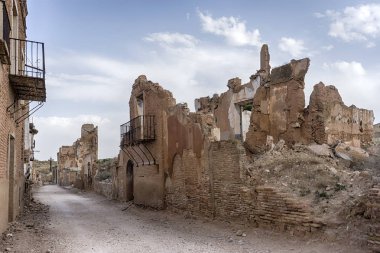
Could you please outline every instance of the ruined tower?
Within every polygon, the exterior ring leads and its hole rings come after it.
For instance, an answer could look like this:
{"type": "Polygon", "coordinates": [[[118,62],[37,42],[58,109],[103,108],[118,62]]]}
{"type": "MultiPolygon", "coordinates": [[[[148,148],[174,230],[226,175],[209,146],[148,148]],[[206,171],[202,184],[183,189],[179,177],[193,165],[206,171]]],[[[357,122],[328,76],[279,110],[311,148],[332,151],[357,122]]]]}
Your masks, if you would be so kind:
{"type": "Polygon", "coordinates": [[[262,81],[261,82],[262,84],[270,80],[268,80],[270,73],[270,71],[271,67],[269,63],[270,61],[270,56],[268,46],[267,44],[264,44],[261,49],[260,54],[260,68],[259,73],[261,77],[262,81]]]}

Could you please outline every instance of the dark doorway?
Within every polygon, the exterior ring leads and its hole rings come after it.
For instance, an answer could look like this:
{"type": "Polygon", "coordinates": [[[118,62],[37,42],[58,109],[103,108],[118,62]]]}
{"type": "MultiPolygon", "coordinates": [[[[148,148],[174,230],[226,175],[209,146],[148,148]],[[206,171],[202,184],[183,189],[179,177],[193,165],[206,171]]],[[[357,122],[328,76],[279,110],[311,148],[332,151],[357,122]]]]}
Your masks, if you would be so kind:
{"type": "Polygon", "coordinates": [[[14,211],[14,189],[15,173],[14,169],[15,165],[15,158],[14,160],[15,154],[15,138],[11,135],[9,139],[8,156],[8,160],[9,182],[9,198],[8,205],[9,203],[8,210],[8,220],[9,222],[13,221],[14,214],[13,209],[14,211]]]}
{"type": "Polygon", "coordinates": [[[134,199],[134,195],[133,190],[134,186],[133,185],[134,182],[133,177],[133,163],[130,159],[127,164],[127,183],[126,181],[127,187],[127,201],[130,201],[134,199]]]}

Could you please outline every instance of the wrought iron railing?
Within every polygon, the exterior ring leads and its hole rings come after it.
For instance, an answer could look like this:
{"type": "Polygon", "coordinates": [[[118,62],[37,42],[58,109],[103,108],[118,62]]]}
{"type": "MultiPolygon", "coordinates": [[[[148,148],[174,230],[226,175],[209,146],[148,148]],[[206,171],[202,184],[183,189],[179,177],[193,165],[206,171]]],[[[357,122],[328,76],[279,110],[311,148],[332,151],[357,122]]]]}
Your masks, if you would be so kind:
{"type": "Polygon", "coordinates": [[[156,136],[155,135],[155,119],[154,115],[141,115],[124,124],[120,126],[121,138],[121,146],[129,146],[137,144],[143,142],[148,141],[155,140],[156,136]]]}
{"type": "Polygon", "coordinates": [[[8,50],[10,50],[10,34],[11,28],[10,24],[9,17],[7,10],[5,1],[2,1],[1,7],[2,5],[2,11],[3,31],[2,38],[6,43],[8,47],[8,50]]]}
{"type": "Polygon", "coordinates": [[[44,43],[40,42],[18,39],[14,38],[10,38],[10,51],[11,65],[10,74],[13,75],[27,77],[38,78],[45,79],[45,60],[44,43]]]}

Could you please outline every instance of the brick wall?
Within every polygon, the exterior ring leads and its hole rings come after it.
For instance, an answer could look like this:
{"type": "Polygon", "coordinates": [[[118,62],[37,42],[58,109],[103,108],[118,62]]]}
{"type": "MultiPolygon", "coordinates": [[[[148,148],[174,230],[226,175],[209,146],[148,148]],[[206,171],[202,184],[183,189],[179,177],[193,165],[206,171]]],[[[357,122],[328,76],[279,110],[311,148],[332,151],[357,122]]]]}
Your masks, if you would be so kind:
{"type": "Polygon", "coordinates": [[[184,210],[193,215],[201,215],[229,220],[244,220],[261,226],[293,231],[301,234],[314,231],[321,228],[323,224],[314,218],[309,206],[302,201],[284,192],[280,192],[272,187],[260,185],[250,185],[245,182],[245,168],[246,160],[245,151],[240,142],[228,141],[212,142],[208,152],[199,160],[191,150],[185,150],[182,155],[177,155],[173,162],[173,176],[166,179],[166,204],[173,210],[184,210]]]}
{"type": "Polygon", "coordinates": [[[380,252],[380,185],[376,186],[370,190],[368,196],[369,200],[367,204],[367,212],[373,224],[369,229],[368,234],[368,244],[371,249],[375,252],[380,252]]]}
{"type": "Polygon", "coordinates": [[[308,209],[307,205],[298,199],[292,198],[289,194],[277,191],[275,188],[267,186],[260,186],[255,189],[257,193],[255,206],[253,207],[251,219],[263,226],[272,226],[277,227],[282,230],[290,230],[302,233],[307,232],[313,232],[323,226],[321,222],[314,218],[312,214],[308,209]]]}
{"type": "Polygon", "coordinates": [[[26,113],[26,110],[21,109],[15,113],[12,113],[20,108],[19,102],[10,108],[11,112],[7,112],[7,108],[14,103],[14,95],[9,83],[8,74],[8,67],[3,64],[0,68],[0,193],[0,233],[6,228],[8,221],[8,213],[10,219],[13,220],[20,212],[23,206],[22,198],[24,189],[24,174],[23,161],[24,141],[23,137],[24,129],[24,123],[21,121],[17,127],[14,120],[26,113]],[[13,181],[10,187],[9,179],[10,177],[8,169],[9,157],[9,139],[11,134],[14,138],[14,166],[13,181]],[[8,208],[10,203],[13,208],[8,208]],[[8,201],[10,197],[12,200],[8,201]]]}
{"type": "MultiPolygon", "coordinates": [[[[24,162],[23,158],[24,154],[24,121],[21,121],[17,126],[14,121],[28,112],[28,106],[22,109],[20,103],[15,96],[9,82],[9,65],[0,64],[0,233],[4,231],[8,223],[8,219],[13,220],[21,211],[23,206],[24,184],[24,162]],[[14,173],[11,178],[9,173],[9,137],[11,134],[14,138],[14,173]],[[6,111],[9,106],[10,111],[6,111]],[[9,181],[12,177],[12,182],[9,181]]],[[[13,10],[18,9],[18,31],[12,31],[12,36],[21,39],[25,39],[26,35],[25,19],[27,14],[26,9],[26,1],[15,1],[17,8],[13,8],[13,0],[5,0],[6,6],[9,16],[13,15],[13,10]]]]}
{"type": "Polygon", "coordinates": [[[205,168],[204,164],[201,164],[204,159],[198,159],[191,149],[185,149],[182,155],[176,155],[173,161],[173,174],[171,177],[167,177],[165,186],[166,190],[166,203],[168,207],[174,210],[186,210],[193,214],[201,214],[207,217],[214,217],[214,211],[210,183],[210,179],[208,171],[205,168]]]}
{"type": "Polygon", "coordinates": [[[6,110],[13,98],[8,81],[8,77],[7,70],[5,65],[1,65],[0,70],[0,133],[0,232],[3,232],[6,228],[8,221],[8,214],[9,192],[8,160],[8,156],[9,134],[14,131],[15,126],[12,124],[12,120],[6,110]]]}

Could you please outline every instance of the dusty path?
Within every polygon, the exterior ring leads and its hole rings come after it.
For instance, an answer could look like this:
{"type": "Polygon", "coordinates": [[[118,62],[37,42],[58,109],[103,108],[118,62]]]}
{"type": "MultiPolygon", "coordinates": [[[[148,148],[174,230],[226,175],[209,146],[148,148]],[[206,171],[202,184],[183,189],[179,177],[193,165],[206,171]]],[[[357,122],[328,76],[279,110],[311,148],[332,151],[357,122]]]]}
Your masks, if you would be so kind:
{"type": "MultiPolygon", "coordinates": [[[[322,244],[309,239],[301,241],[289,236],[285,236],[257,229],[243,229],[246,234],[246,237],[236,235],[236,230],[243,227],[226,223],[186,219],[179,215],[175,215],[167,211],[157,211],[144,209],[133,206],[123,211],[128,204],[109,200],[92,193],[82,193],[64,189],[57,186],[49,185],[38,189],[34,195],[37,200],[51,207],[49,213],[50,219],[46,223],[45,227],[46,231],[40,240],[44,249],[25,250],[25,252],[70,252],[219,252],[286,253],[293,252],[305,253],[352,252],[366,252],[352,247],[344,247],[328,243],[322,244]]],[[[24,252],[16,247],[14,252],[24,252]]]]}

